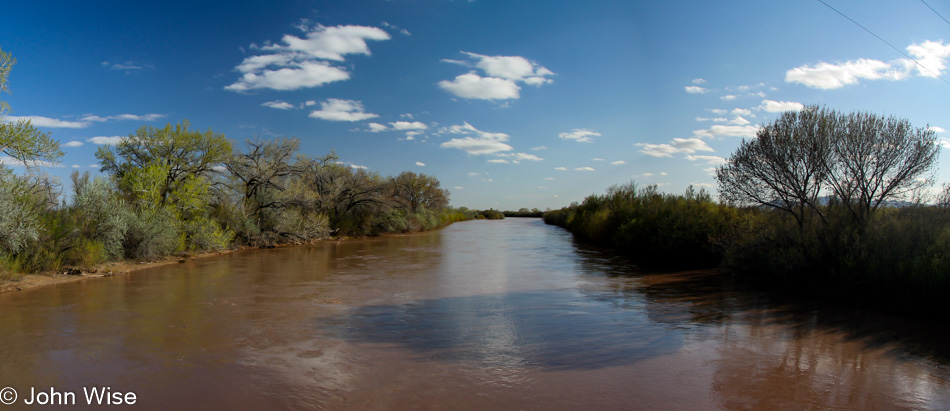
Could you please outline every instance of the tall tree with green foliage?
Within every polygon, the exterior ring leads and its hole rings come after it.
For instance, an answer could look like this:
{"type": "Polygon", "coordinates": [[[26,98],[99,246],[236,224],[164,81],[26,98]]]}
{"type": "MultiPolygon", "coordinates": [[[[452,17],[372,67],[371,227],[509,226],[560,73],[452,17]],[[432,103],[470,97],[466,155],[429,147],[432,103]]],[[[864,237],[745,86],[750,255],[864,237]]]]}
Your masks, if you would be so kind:
{"type": "Polygon", "coordinates": [[[144,126],[115,146],[100,147],[96,154],[101,163],[103,171],[111,175],[118,187],[132,204],[139,215],[138,224],[131,226],[127,248],[132,250],[131,257],[148,258],[170,252],[171,238],[177,237],[175,249],[182,251],[225,248],[230,241],[231,234],[210,217],[209,208],[211,200],[210,184],[216,167],[221,166],[231,152],[231,145],[224,135],[210,130],[204,132],[189,130],[189,123],[184,121],[176,126],[169,124],[162,128],[144,126]]]}

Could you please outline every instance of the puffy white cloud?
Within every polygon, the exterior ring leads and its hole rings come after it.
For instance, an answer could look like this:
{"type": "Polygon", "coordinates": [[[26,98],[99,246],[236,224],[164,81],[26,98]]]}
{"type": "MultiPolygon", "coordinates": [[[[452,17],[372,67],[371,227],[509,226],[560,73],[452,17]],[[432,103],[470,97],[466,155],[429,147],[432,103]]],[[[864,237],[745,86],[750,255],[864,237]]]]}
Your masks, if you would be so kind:
{"type": "Polygon", "coordinates": [[[616,165],[621,165],[625,164],[625,161],[623,160],[617,160],[619,161],[614,161],[609,164],[616,165]]]}
{"type": "Polygon", "coordinates": [[[276,70],[260,70],[256,72],[246,72],[237,83],[224,87],[228,90],[241,92],[256,89],[267,88],[277,90],[294,90],[319,86],[327,83],[349,79],[350,75],[347,71],[324,62],[316,61],[296,63],[276,70]]]}
{"type": "Polygon", "coordinates": [[[558,135],[560,139],[567,140],[573,140],[579,142],[593,142],[592,137],[597,136],[601,136],[601,134],[591,130],[585,129],[575,129],[570,132],[565,132],[558,135]]]}
{"type": "Polygon", "coordinates": [[[697,151],[714,151],[706,142],[698,138],[674,138],[671,144],[661,144],[639,143],[634,145],[642,147],[641,152],[650,156],[657,157],[671,157],[677,153],[694,153],[697,151]]]}
{"type": "Polygon", "coordinates": [[[439,133],[447,133],[463,135],[465,137],[459,138],[454,138],[441,144],[440,147],[445,148],[455,148],[466,152],[471,155],[494,154],[513,150],[513,147],[505,143],[511,137],[504,133],[496,133],[481,131],[465,121],[463,125],[454,125],[443,129],[439,133]]]}
{"type": "Polygon", "coordinates": [[[9,122],[17,122],[21,120],[27,120],[31,122],[33,126],[48,128],[85,128],[91,124],[87,121],[67,121],[41,116],[5,116],[2,120],[9,122]]]}
{"type": "Polygon", "coordinates": [[[694,136],[700,138],[709,138],[727,136],[751,138],[755,137],[758,127],[751,125],[717,125],[712,125],[709,129],[697,130],[693,131],[694,136]]]}
{"type": "Polygon", "coordinates": [[[97,137],[92,137],[86,140],[89,142],[100,145],[114,145],[119,143],[127,137],[119,136],[95,136],[97,137]]]}
{"type": "Polygon", "coordinates": [[[639,143],[635,145],[642,147],[641,152],[650,156],[657,157],[672,157],[673,153],[674,154],[680,151],[671,145],[667,144],[657,144],[643,143],[639,143]]]}
{"type": "Polygon", "coordinates": [[[708,90],[702,87],[696,86],[685,86],[684,88],[687,93],[694,94],[702,94],[708,92],[708,90]]]}
{"type": "Polygon", "coordinates": [[[368,169],[369,167],[363,165],[351,164],[350,163],[350,167],[353,169],[358,170],[364,169],[368,169]]]}
{"type": "Polygon", "coordinates": [[[461,190],[465,189],[461,186],[455,186],[454,189],[461,190]]]}
{"type": "Polygon", "coordinates": [[[936,126],[932,126],[928,128],[929,131],[933,131],[937,133],[941,133],[945,132],[945,129],[936,126]]]}
{"type": "Polygon", "coordinates": [[[724,101],[729,101],[734,100],[738,97],[734,95],[725,95],[720,97],[720,99],[724,101]]]}
{"type": "Polygon", "coordinates": [[[390,123],[395,130],[424,130],[429,128],[425,123],[419,122],[396,121],[390,123]]]}
{"type": "Polygon", "coordinates": [[[562,167],[557,167],[553,168],[556,170],[563,171],[569,170],[565,167],[561,166],[562,167]]]}
{"type": "Polygon", "coordinates": [[[70,141],[66,143],[63,144],[63,146],[68,147],[78,147],[83,145],[84,144],[80,141],[77,141],[73,140],[75,141],[70,141]]]}
{"type": "Polygon", "coordinates": [[[721,165],[726,163],[726,161],[723,157],[706,155],[687,155],[685,158],[690,161],[701,161],[705,162],[710,165],[721,165]]]}
{"type": "Polygon", "coordinates": [[[376,133],[389,130],[389,127],[385,125],[373,122],[372,122],[368,124],[368,131],[375,133],[376,133]]]}
{"type": "Polygon", "coordinates": [[[737,116],[732,120],[728,121],[729,124],[744,125],[750,124],[750,121],[747,120],[741,116],[737,116]]]}
{"type": "Polygon", "coordinates": [[[508,164],[509,164],[509,161],[504,159],[491,159],[486,161],[489,163],[508,164]]]}
{"type": "Polygon", "coordinates": [[[580,168],[575,168],[574,171],[595,171],[595,169],[591,167],[578,167],[580,168]]]}
{"type": "Polygon", "coordinates": [[[788,70],[784,81],[792,83],[799,83],[808,87],[820,89],[834,89],[858,83],[862,80],[903,80],[915,73],[919,76],[930,77],[940,77],[947,68],[947,60],[950,56],[950,45],[944,45],[942,41],[937,42],[928,40],[921,43],[912,44],[907,47],[908,54],[914,57],[920,65],[911,60],[905,59],[898,59],[887,62],[864,58],[836,64],[821,62],[813,66],[805,65],[788,70]]]}
{"type": "Polygon", "coordinates": [[[372,118],[378,117],[378,115],[371,113],[366,113],[361,102],[353,100],[349,100],[330,98],[325,101],[320,103],[321,110],[314,111],[309,114],[310,117],[333,121],[360,121],[372,118]]]}
{"type": "Polygon", "coordinates": [[[752,111],[748,109],[736,108],[731,111],[731,114],[738,116],[754,117],[754,115],[752,111]]]}
{"type": "Polygon", "coordinates": [[[677,152],[692,153],[699,151],[715,151],[704,141],[697,138],[690,138],[686,139],[682,138],[674,138],[671,146],[676,148],[677,152]]]}
{"type": "Polygon", "coordinates": [[[439,82],[439,86],[443,89],[463,98],[493,100],[516,99],[520,98],[520,88],[513,80],[493,77],[482,77],[474,73],[467,73],[456,77],[453,81],[443,80],[439,82]]]}
{"type": "Polygon", "coordinates": [[[771,113],[779,113],[789,111],[799,111],[803,109],[805,105],[797,102],[783,101],[763,100],[761,105],[758,108],[771,113]]]}
{"type": "Polygon", "coordinates": [[[415,163],[417,166],[424,167],[427,165],[424,163],[416,161],[418,162],[415,163]]]}
{"type": "Polygon", "coordinates": [[[224,88],[228,90],[241,92],[255,89],[266,88],[278,90],[292,90],[319,86],[327,83],[349,79],[350,75],[343,67],[333,65],[328,61],[343,62],[345,55],[354,54],[370,55],[367,40],[381,41],[391,39],[390,35],[384,30],[374,27],[349,25],[328,27],[320,25],[312,27],[300,26],[306,33],[305,39],[292,35],[284,35],[281,44],[267,45],[259,49],[268,53],[245,58],[235,69],[244,75],[236,82],[224,88]]]}
{"type": "Polygon", "coordinates": [[[520,56],[489,56],[464,51],[461,53],[469,57],[469,61],[446,59],[441,61],[480,69],[485,74],[485,78],[474,71],[457,76],[453,81],[445,80],[439,82],[440,87],[462,98],[494,100],[516,99],[520,98],[520,87],[517,83],[522,83],[533,86],[539,86],[554,82],[549,77],[555,75],[552,71],[520,56]]]}
{"type": "Polygon", "coordinates": [[[260,104],[265,107],[269,107],[271,108],[283,110],[288,110],[294,108],[292,104],[280,100],[272,101],[260,104]]]}

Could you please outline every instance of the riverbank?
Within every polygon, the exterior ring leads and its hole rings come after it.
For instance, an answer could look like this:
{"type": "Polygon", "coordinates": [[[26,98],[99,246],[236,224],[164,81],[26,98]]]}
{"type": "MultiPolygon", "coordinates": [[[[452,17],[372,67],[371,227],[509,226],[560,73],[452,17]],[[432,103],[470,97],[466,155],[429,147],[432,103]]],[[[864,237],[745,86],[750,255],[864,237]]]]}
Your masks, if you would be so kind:
{"type": "MultiPolygon", "coordinates": [[[[130,260],[109,262],[96,265],[86,270],[71,268],[58,271],[52,271],[24,274],[15,280],[0,279],[0,294],[31,289],[45,286],[103,278],[129,274],[136,271],[168,265],[183,263],[193,260],[229,254],[246,250],[269,248],[295,247],[330,242],[340,242],[348,240],[366,238],[365,236],[354,236],[350,237],[334,237],[303,243],[289,243],[266,247],[246,246],[218,251],[213,251],[184,256],[168,256],[152,261],[134,261],[130,260]]],[[[453,221],[428,230],[403,233],[381,233],[376,237],[407,236],[441,230],[458,221],[453,221]]]]}

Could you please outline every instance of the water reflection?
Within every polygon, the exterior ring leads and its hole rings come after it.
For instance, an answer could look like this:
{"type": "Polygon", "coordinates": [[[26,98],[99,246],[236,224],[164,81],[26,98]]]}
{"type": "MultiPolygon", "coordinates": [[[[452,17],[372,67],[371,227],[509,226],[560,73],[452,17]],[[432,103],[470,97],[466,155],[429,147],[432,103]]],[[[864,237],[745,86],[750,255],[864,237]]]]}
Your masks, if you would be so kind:
{"type": "Polygon", "coordinates": [[[775,297],[744,288],[727,278],[704,272],[654,273],[633,270],[631,262],[605,251],[573,242],[570,234],[532,219],[460,223],[432,233],[327,243],[315,246],[246,251],[107,279],[61,285],[0,296],[0,386],[70,389],[96,384],[137,392],[142,400],[136,408],[324,408],[391,409],[416,408],[490,409],[504,408],[575,409],[683,408],[687,409],[950,408],[950,335],[942,324],[775,297]]]}

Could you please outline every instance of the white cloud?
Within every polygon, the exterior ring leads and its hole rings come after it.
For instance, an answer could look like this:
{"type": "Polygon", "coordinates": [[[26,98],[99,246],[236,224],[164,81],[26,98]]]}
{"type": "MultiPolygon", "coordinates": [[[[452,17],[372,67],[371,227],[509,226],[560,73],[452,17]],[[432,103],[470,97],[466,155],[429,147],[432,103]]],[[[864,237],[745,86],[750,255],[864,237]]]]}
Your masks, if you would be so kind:
{"type": "Polygon", "coordinates": [[[272,101],[260,104],[265,107],[269,107],[271,108],[283,110],[288,110],[294,108],[292,104],[280,100],[272,101]]]}
{"type": "Polygon", "coordinates": [[[677,149],[677,152],[692,153],[699,151],[715,151],[704,141],[697,138],[690,138],[686,139],[682,138],[674,138],[671,145],[677,149]]]}
{"type": "Polygon", "coordinates": [[[368,124],[368,131],[375,133],[376,133],[389,130],[389,129],[390,128],[385,125],[373,122],[372,122],[368,124]]]}
{"type": "Polygon", "coordinates": [[[86,140],[89,142],[100,145],[114,145],[119,143],[127,137],[119,136],[113,136],[109,137],[103,136],[95,136],[97,137],[92,137],[86,140]]]}
{"type": "Polygon", "coordinates": [[[679,152],[678,149],[668,144],[658,144],[642,143],[638,143],[634,145],[642,147],[641,152],[650,156],[655,157],[672,157],[673,154],[679,152]]]}
{"type": "Polygon", "coordinates": [[[549,149],[545,146],[537,146],[539,147],[535,147],[531,148],[531,150],[536,151],[549,149]]]}
{"type": "Polygon", "coordinates": [[[99,168],[102,166],[98,164],[91,164],[87,167],[92,168],[99,168]]]}
{"type": "Polygon", "coordinates": [[[719,115],[723,115],[728,113],[728,111],[723,109],[706,109],[706,110],[719,115]]]}
{"type": "Polygon", "coordinates": [[[690,81],[694,84],[702,84],[706,83],[706,80],[702,78],[697,78],[690,81]]]}
{"type": "Polygon", "coordinates": [[[862,80],[889,80],[894,81],[903,80],[909,77],[915,72],[918,76],[929,77],[940,77],[947,68],[947,60],[950,56],[950,45],[944,45],[942,41],[926,41],[907,46],[908,54],[914,57],[920,65],[911,60],[905,59],[898,59],[887,62],[864,58],[836,64],[821,62],[813,66],[805,65],[787,70],[785,81],[791,83],[799,83],[808,87],[820,89],[834,89],[858,83],[862,80]]]}
{"type": "Polygon", "coordinates": [[[763,100],[761,105],[758,108],[771,113],[779,113],[789,111],[799,111],[803,109],[805,105],[797,102],[783,101],[763,100]]]}
{"type": "Polygon", "coordinates": [[[415,163],[417,166],[424,167],[427,165],[424,163],[416,161],[418,162],[415,163]]]}
{"type": "Polygon", "coordinates": [[[378,117],[378,114],[366,113],[362,104],[360,101],[330,98],[325,101],[320,103],[322,110],[312,111],[309,115],[309,117],[333,121],[360,121],[378,117]]]}
{"type": "Polygon", "coordinates": [[[578,171],[595,171],[595,169],[591,167],[580,167],[573,170],[578,171]]]}
{"type": "Polygon", "coordinates": [[[524,153],[520,153],[497,154],[499,157],[503,157],[511,159],[515,163],[526,160],[529,161],[540,161],[544,160],[544,159],[532,154],[524,153]]]}
{"type": "Polygon", "coordinates": [[[563,171],[569,170],[565,167],[561,166],[562,167],[557,167],[553,168],[556,170],[563,171]]]}
{"type": "Polygon", "coordinates": [[[493,100],[518,99],[520,88],[513,80],[491,77],[482,77],[475,73],[467,73],[456,77],[454,81],[443,80],[439,82],[439,86],[445,90],[463,98],[493,100]]]}
{"type": "Polygon", "coordinates": [[[699,187],[708,188],[714,188],[714,185],[710,183],[701,182],[699,183],[691,183],[691,185],[699,187]]]}
{"type": "Polygon", "coordinates": [[[466,152],[471,155],[494,154],[513,150],[514,148],[504,142],[509,140],[508,134],[485,132],[477,129],[465,121],[463,125],[454,125],[444,129],[439,132],[463,135],[463,138],[454,138],[441,144],[440,147],[445,148],[455,148],[466,152]]]}
{"type": "Polygon", "coordinates": [[[657,157],[671,157],[677,153],[694,153],[697,151],[714,151],[706,142],[698,138],[674,138],[671,144],[661,144],[639,143],[634,145],[642,147],[641,152],[650,156],[657,157]]]}
{"type": "Polygon", "coordinates": [[[479,173],[475,172],[470,172],[466,174],[470,177],[480,176],[479,175],[479,173]]]}
{"type": "Polygon", "coordinates": [[[486,161],[489,163],[508,164],[509,164],[509,161],[504,159],[491,159],[486,161]]]}
{"type": "Polygon", "coordinates": [[[605,161],[605,160],[601,158],[595,158],[597,157],[591,159],[594,161],[605,161]]]}
{"type": "Polygon", "coordinates": [[[465,189],[461,186],[455,186],[454,189],[461,190],[465,189]]]}
{"type": "Polygon", "coordinates": [[[267,45],[258,49],[268,53],[245,58],[235,69],[244,75],[236,82],[224,88],[239,92],[263,88],[279,90],[292,90],[319,86],[327,83],[349,79],[350,75],[344,68],[333,65],[327,61],[344,62],[344,55],[355,54],[370,55],[367,40],[383,41],[391,38],[387,31],[374,27],[349,25],[328,27],[320,25],[309,27],[305,25],[300,27],[306,34],[305,38],[300,38],[293,35],[284,35],[280,44],[267,45]]]}
{"type": "Polygon", "coordinates": [[[601,136],[601,134],[591,130],[583,129],[575,129],[570,132],[561,133],[558,135],[560,139],[567,140],[574,140],[578,142],[593,142],[593,139],[591,137],[597,136],[601,136]]]}
{"type": "Polygon", "coordinates": [[[694,94],[702,94],[708,92],[708,90],[702,87],[696,86],[685,86],[684,88],[687,93],[694,94]]]}
{"type": "Polygon", "coordinates": [[[546,177],[542,180],[549,181],[553,181],[556,179],[552,177],[546,177]]]}
{"type": "Polygon", "coordinates": [[[149,65],[143,64],[132,61],[118,62],[113,62],[103,61],[101,66],[116,70],[127,70],[125,71],[134,70],[139,70],[148,67],[152,67],[149,65]]]}
{"type": "Polygon", "coordinates": [[[619,161],[614,161],[609,164],[616,165],[620,165],[625,164],[625,161],[621,160],[617,160],[619,161]]]}
{"type": "Polygon", "coordinates": [[[154,121],[166,117],[164,114],[151,113],[142,115],[124,114],[103,117],[96,115],[86,115],[79,119],[82,121],[95,122],[118,121],[154,121]]]}
{"type": "Polygon", "coordinates": [[[741,116],[737,116],[732,120],[728,121],[729,124],[744,125],[750,124],[750,121],[747,120],[741,116]]]}
{"type": "Polygon", "coordinates": [[[726,163],[726,160],[723,158],[718,156],[700,155],[687,155],[685,158],[690,161],[703,161],[710,165],[721,165],[726,163]]]}
{"type": "Polygon", "coordinates": [[[395,130],[424,130],[429,128],[425,123],[419,122],[396,121],[390,123],[395,130]]]}
{"type": "Polygon", "coordinates": [[[239,81],[224,88],[228,90],[241,92],[256,89],[267,88],[277,90],[293,90],[320,86],[327,83],[349,79],[350,74],[344,70],[324,62],[304,62],[274,70],[262,70],[258,72],[246,72],[239,81]]]}
{"type": "Polygon", "coordinates": [[[937,133],[941,133],[945,132],[945,129],[936,126],[932,126],[928,128],[929,131],[933,131],[937,133]]]}
{"type": "Polygon", "coordinates": [[[725,136],[743,137],[750,138],[755,137],[758,127],[751,125],[714,125],[707,129],[693,131],[694,136],[700,138],[709,138],[725,136]]]}
{"type": "Polygon", "coordinates": [[[78,147],[83,145],[83,143],[81,141],[77,141],[73,140],[75,141],[70,141],[66,143],[63,144],[64,147],[78,147]]]}
{"type": "Polygon", "coordinates": [[[369,167],[361,165],[354,164],[350,164],[350,168],[358,170],[363,169],[368,169],[369,167]]]}
{"type": "Polygon", "coordinates": [[[72,168],[76,169],[80,168],[80,166],[75,164],[71,166],[72,168]]]}
{"type": "Polygon", "coordinates": [[[494,100],[516,99],[520,98],[518,82],[533,86],[539,86],[554,82],[549,77],[555,75],[552,71],[520,56],[490,56],[462,51],[471,61],[443,59],[443,62],[478,68],[487,76],[483,77],[474,71],[457,76],[453,81],[445,80],[439,82],[440,87],[462,98],[494,100]]]}
{"type": "Polygon", "coordinates": [[[738,116],[754,117],[754,115],[752,111],[748,109],[747,109],[736,108],[731,111],[731,114],[738,116]]]}
{"type": "Polygon", "coordinates": [[[734,100],[738,97],[734,95],[725,95],[720,97],[720,99],[724,101],[729,101],[734,100]]]}
{"type": "Polygon", "coordinates": [[[21,120],[27,120],[31,122],[33,126],[48,128],[83,128],[87,127],[91,124],[86,121],[67,121],[40,116],[6,116],[2,119],[9,122],[17,122],[21,120]]]}
{"type": "Polygon", "coordinates": [[[642,174],[642,177],[647,178],[651,177],[655,175],[654,173],[647,172],[642,174]]]}

